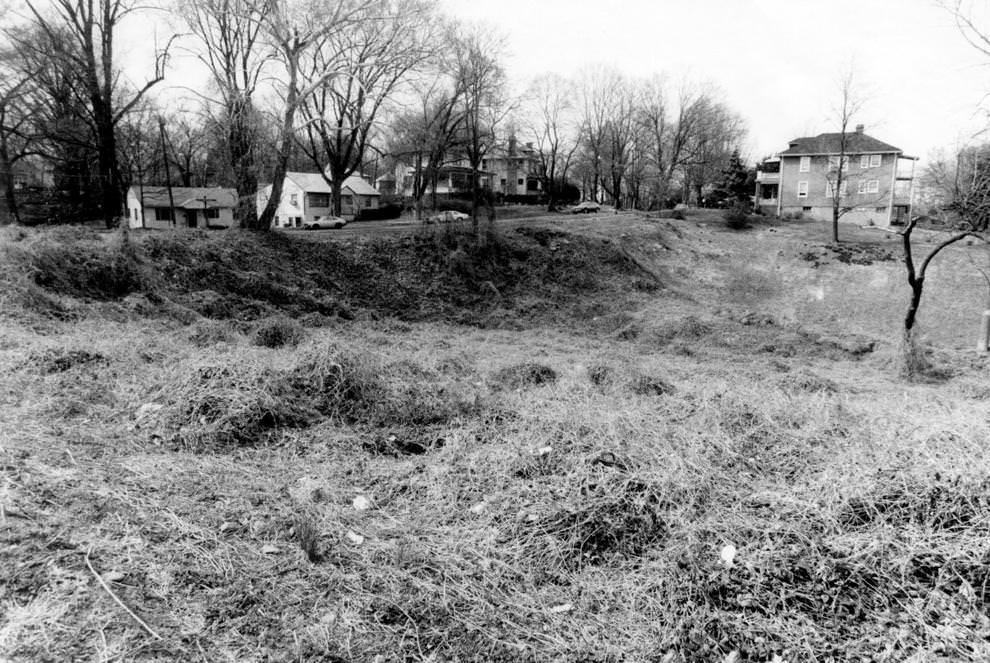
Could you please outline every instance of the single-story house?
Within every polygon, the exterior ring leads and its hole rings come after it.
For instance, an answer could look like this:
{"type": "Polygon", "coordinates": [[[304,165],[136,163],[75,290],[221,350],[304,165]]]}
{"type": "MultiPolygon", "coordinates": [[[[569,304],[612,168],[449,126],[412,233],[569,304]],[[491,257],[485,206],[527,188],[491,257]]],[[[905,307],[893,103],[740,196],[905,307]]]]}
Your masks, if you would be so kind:
{"type": "MultiPolygon", "coordinates": [[[[272,223],[273,227],[301,227],[305,221],[312,221],[331,215],[331,187],[322,174],[313,173],[287,172],[284,180],[281,198],[272,223]]],[[[379,207],[380,193],[361,176],[353,175],[344,180],[342,187],[341,215],[351,219],[361,209],[375,208],[379,207]]],[[[258,215],[262,213],[271,195],[272,185],[266,185],[259,192],[257,199],[258,215]]]]}
{"type": "Polygon", "coordinates": [[[171,200],[168,187],[156,186],[133,186],[128,189],[126,203],[129,226],[133,228],[229,228],[234,226],[234,210],[238,197],[235,189],[215,187],[171,187],[171,200]]]}

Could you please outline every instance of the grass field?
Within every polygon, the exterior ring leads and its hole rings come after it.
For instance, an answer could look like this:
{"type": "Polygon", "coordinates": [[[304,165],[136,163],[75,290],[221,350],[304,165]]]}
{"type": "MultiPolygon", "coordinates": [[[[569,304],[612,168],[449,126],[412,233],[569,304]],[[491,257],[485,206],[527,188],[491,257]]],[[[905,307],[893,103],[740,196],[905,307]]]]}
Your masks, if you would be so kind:
{"type": "Polygon", "coordinates": [[[532,220],[479,244],[457,229],[325,244],[279,236],[186,232],[121,237],[77,229],[3,230],[0,241],[0,661],[202,661],[984,661],[990,659],[990,468],[984,447],[990,436],[988,362],[973,350],[986,295],[986,251],[970,245],[947,250],[930,277],[921,317],[935,371],[909,382],[898,373],[898,329],[908,298],[896,237],[852,228],[840,250],[825,245],[825,229],[806,221],[730,231],[714,213],[673,222],[623,214],[532,220]]]}

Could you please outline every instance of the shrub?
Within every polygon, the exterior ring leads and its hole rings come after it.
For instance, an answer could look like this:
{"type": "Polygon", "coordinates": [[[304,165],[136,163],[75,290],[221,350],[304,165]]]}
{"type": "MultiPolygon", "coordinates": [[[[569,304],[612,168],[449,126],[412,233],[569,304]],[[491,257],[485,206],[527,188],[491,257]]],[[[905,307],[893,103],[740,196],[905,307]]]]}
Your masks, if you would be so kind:
{"type": "Polygon", "coordinates": [[[670,394],[675,391],[674,387],[669,383],[658,377],[650,375],[638,375],[630,382],[630,389],[635,393],[639,395],[652,396],[660,396],[670,394]]]}
{"type": "Polygon", "coordinates": [[[276,348],[288,345],[295,346],[305,338],[305,329],[298,321],[284,316],[276,316],[261,320],[256,324],[252,334],[252,341],[254,345],[272,348],[276,348]]]}
{"type": "Polygon", "coordinates": [[[558,375],[552,368],[541,364],[527,362],[505,367],[494,374],[492,380],[496,388],[519,389],[556,382],[558,375]]]}
{"type": "Polygon", "coordinates": [[[683,210],[677,209],[672,210],[661,210],[658,215],[658,218],[663,219],[685,220],[685,215],[683,210]]]}
{"type": "Polygon", "coordinates": [[[197,347],[207,347],[222,343],[235,344],[239,338],[239,334],[227,323],[213,320],[200,320],[193,324],[188,337],[191,344],[197,347]]]}
{"type": "Polygon", "coordinates": [[[744,202],[735,202],[732,206],[724,212],[723,217],[728,227],[735,230],[740,230],[749,227],[749,204],[744,202]]]}
{"type": "Polygon", "coordinates": [[[364,208],[358,211],[355,217],[354,221],[388,220],[400,218],[404,207],[400,204],[388,204],[375,208],[364,208]]]}

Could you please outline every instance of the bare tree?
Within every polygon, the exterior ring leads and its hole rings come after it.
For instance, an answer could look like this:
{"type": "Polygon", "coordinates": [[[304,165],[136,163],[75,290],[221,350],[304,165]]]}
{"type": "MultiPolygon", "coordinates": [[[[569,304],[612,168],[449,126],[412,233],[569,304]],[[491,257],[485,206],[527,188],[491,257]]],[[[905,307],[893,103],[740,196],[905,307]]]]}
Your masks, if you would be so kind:
{"type": "Polygon", "coordinates": [[[540,163],[540,172],[544,190],[548,195],[547,208],[551,213],[556,210],[556,190],[561,182],[565,182],[572,158],[578,146],[573,87],[571,82],[557,74],[547,74],[533,81],[529,88],[526,112],[529,135],[533,137],[540,163]]]}
{"type": "Polygon", "coordinates": [[[603,154],[606,148],[608,125],[611,113],[612,97],[618,86],[616,81],[622,76],[617,70],[599,65],[585,69],[579,74],[578,83],[581,122],[582,144],[591,174],[590,190],[593,201],[599,202],[599,189],[602,179],[601,173],[603,154]]]}
{"type": "Polygon", "coordinates": [[[255,102],[256,93],[267,66],[274,54],[263,39],[267,5],[257,0],[183,0],[180,6],[186,23],[202,47],[196,51],[197,58],[207,67],[218,98],[207,98],[216,111],[214,126],[222,141],[224,159],[231,175],[231,180],[238,193],[237,220],[243,228],[257,227],[255,198],[258,188],[259,152],[262,120],[255,102]]]}
{"type": "Polygon", "coordinates": [[[0,224],[9,222],[20,223],[20,218],[15,191],[14,169],[20,162],[39,153],[37,144],[39,139],[34,122],[36,97],[33,87],[34,72],[25,71],[17,66],[15,54],[10,51],[0,52],[0,186],[2,186],[6,212],[0,219],[0,224]]]}
{"type": "Polygon", "coordinates": [[[311,94],[301,98],[300,111],[304,126],[299,144],[324,176],[331,188],[333,214],[341,215],[341,191],[344,180],[358,170],[363,161],[381,112],[413,70],[421,66],[431,54],[433,43],[431,31],[433,25],[431,5],[421,0],[391,0],[377,5],[348,30],[333,30],[317,41],[311,56],[305,59],[304,81],[320,80],[311,94]],[[338,75],[327,77],[327,71],[336,71],[338,75]]]}
{"type": "MultiPolygon", "coordinates": [[[[508,97],[505,71],[501,64],[504,46],[502,37],[492,32],[490,27],[477,25],[463,33],[453,46],[456,70],[456,83],[460,90],[460,99],[464,133],[463,148],[472,172],[472,218],[476,232],[478,227],[479,194],[481,186],[480,175],[482,161],[496,144],[498,127],[508,116],[512,109],[512,104],[508,97]]],[[[493,218],[493,208],[489,207],[489,218],[493,218]]]]}
{"type": "Polygon", "coordinates": [[[646,156],[656,173],[656,187],[654,195],[660,206],[664,205],[676,174],[687,166],[692,156],[691,150],[699,126],[702,122],[708,103],[708,99],[686,80],[681,82],[675,94],[669,90],[666,80],[661,76],[654,76],[641,85],[638,106],[639,121],[645,131],[644,139],[647,143],[646,156]]]}
{"type": "Polygon", "coordinates": [[[122,209],[123,181],[119,167],[116,139],[116,130],[120,122],[141,100],[150,89],[163,80],[168,56],[168,45],[156,53],[154,74],[137,90],[124,90],[115,60],[114,41],[119,24],[138,7],[125,0],[52,0],[53,15],[47,16],[36,7],[37,0],[25,0],[38,28],[51,38],[58,38],[62,32],[72,39],[71,47],[63,50],[60,55],[68,58],[87,96],[88,109],[95,131],[102,213],[107,227],[112,227],[122,209]]]}
{"type": "Polygon", "coordinates": [[[831,194],[832,208],[831,238],[834,243],[839,243],[838,223],[841,217],[856,208],[856,205],[851,205],[847,190],[848,168],[848,156],[851,132],[849,130],[855,118],[861,111],[865,102],[856,85],[853,68],[851,66],[842,72],[837,83],[837,105],[833,113],[839,129],[838,154],[830,158],[822,165],[826,170],[826,182],[831,194]]]}
{"type": "Polygon", "coordinates": [[[437,72],[433,78],[422,82],[410,108],[397,116],[393,122],[393,134],[389,153],[398,159],[411,161],[413,174],[411,194],[414,202],[416,220],[422,219],[423,199],[428,189],[432,189],[434,197],[432,206],[436,206],[436,188],[440,169],[446,164],[448,155],[459,146],[459,138],[463,137],[463,125],[464,117],[460,102],[461,88],[445,73],[437,72]]]}
{"type": "Polygon", "coordinates": [[[263,27],[264,39],[273,48],[283,72],[284,79],[278,87],[281,108],[271,192],[265,206],[254,227],[259,230],[270,228],[280,201],[289,159],[297,139],[296,115],[303,103],[329,79],[345,74],[332,68],[309,79],[304,78],[306,62],[314,57],[321,42],[334,32],[348,30],[359,24],[367,14],[361,12],[374,11],[379,3],[362,4],[354,0],[350,0],[329,6],[315,0],[293,3],[282,0],[254,0],[260,8],[258,15],[263,27]]]}

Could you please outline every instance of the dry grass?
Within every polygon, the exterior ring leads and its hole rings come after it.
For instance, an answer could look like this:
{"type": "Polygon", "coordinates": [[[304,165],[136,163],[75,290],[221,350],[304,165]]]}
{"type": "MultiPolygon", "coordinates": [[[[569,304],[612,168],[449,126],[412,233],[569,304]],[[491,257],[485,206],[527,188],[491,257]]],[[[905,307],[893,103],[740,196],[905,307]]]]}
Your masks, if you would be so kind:
{"type": "MultiPolygon", "coordinates": [[[[856,352],[868,321],[852,320],[848,329],[788,323],[788,311],[772,302],[727,314],[678,296],[643,292],[621,323],[515,329],[378,318],[308,327],[303,343],[270,348],[248,344],[237,322],[200,321],[188,326],[157,316],[112,317],[107,307],[76,298],[63,302],[79,311],[72,323],[16,311],[0,323],[0,523],[0,651],[10,660],[412,661],[724,661],[736,651],[739,660],[983,661],[990,657],[987,588],[990,584],[990,468],[986,461],[986,362],[940,347],[935,362],[951,361],[953,376],[939,382],[905,382],[887,360],[897,349],[882,344],[875,355],[856,352]],[[92,564],[119,598],[164,639],[157,641],[114,602],[84,564],[88,550],[92,564]],[[729,543],[737,550],[730,566],[719,555],[729,543]],[[624,339],[617,331],[632,325],[640,330],[624,339]]],[[[682,230],[685,255],[721,237],[699,227],[703,242],[682,230]]],[[[616,314],[581,290],[588,316],[616,314]]],[[[656,222],[632,221],[623,231],[653,237],[656,222]]],[[[755,290],[780,295],[760,277],[755,290]]]]}

